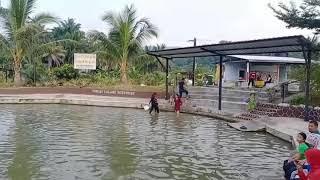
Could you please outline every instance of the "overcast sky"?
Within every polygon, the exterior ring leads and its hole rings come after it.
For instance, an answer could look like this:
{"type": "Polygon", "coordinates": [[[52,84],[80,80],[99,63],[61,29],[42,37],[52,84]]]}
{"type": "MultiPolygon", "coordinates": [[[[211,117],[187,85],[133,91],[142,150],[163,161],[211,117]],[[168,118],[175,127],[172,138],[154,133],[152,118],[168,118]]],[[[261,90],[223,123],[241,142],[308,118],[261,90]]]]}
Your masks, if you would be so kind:
{"type": "MultiPolygon", "coordinates": [[[[274,37],[292,35],[311,35],[310,31],[294,29],[287,29],[284,23],[275,18],[273,13],[268,7],[268,3],[277,4],[281,0],[37,0],[37,12],[50,12],[62,19],[67,19],[68,17],[75,18],[77,22],[81,23],[83,30],[87,31],[95,29],[107,32],[107,25],[101,21],[101,16],[107,11],[120,11],[126,4],[134,4],[138,10],[139,17],[148,17],[159,29],[159,38],[152,41],[153,44],[158,43],[164,43],[168,46],[188,46],[193,44],[186,41],[197,36],[199,44],[217,43],[221,40],[227,40],[232,41],[274,37]]],[[[2,0],[2,5],[7,7],[9,0],[2,0]]],[[[282,0],[282,2],[289,3],[289,0],[282,0]]],[[[297,3],[301,0],[293,0],[297,3]]]]}

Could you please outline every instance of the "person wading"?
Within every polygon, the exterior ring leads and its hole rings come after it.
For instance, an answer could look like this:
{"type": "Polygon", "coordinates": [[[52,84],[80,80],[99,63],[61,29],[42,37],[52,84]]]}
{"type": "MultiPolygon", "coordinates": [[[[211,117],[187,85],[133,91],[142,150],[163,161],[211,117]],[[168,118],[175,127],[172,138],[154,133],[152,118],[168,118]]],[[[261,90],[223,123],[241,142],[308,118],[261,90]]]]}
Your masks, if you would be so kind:
{"type": "Polygon", "coordinates": [[[149,104],[151,104],[151,107],[149,113],[151,114],[154,109],[155,111],[158,115],[159,111],[159,108],[157,99],[156,95],[157,97],[157,93],[153,93],[150,100],[149,104]]]}

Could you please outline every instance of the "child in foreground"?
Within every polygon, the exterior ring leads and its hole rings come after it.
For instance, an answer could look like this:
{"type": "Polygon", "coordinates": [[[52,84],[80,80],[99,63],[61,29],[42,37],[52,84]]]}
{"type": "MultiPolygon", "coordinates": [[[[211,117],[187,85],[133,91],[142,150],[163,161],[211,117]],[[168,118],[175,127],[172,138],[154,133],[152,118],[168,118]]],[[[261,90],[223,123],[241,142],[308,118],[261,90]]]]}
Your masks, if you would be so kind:
{"type": "Polygon", "coordinates": [[[176,94],[174,98],[175,107],[175,111],[177,114],[178,116],[180,114],[182,103],[181,97],[177,94],[176,94]]]}
{"type": "Polygon", "coordinates": [[[309,148],[309,147],[306,143],[306,139],[307,137],[305,133],[301,132],[297,135],[297,141],[299,144],[297,149],[298,153],[293,156],[293,159],[297,161],[298,160],[305,160],[305,153],[309,148]]]}
{"type": "MultiPolygon", "coordinates": [[[[309,147],[306,142],[306,138],[307,138],[306,134],[302,132],[299,132],[297,136],[297,141],[299,144],[297,149],[297,153],[293,155],[290,159],[285,161],[284,163],[284,167],[283,168],[285,172],[285,178],[288,180],[294,180],[298,179],[298,173],[296,164],[299,162],[304,162],[306,158],[305,159],[305,154],[309,147]]],[[[303,166],[307,169],[308,169],[308,165],[303,166]]]]}

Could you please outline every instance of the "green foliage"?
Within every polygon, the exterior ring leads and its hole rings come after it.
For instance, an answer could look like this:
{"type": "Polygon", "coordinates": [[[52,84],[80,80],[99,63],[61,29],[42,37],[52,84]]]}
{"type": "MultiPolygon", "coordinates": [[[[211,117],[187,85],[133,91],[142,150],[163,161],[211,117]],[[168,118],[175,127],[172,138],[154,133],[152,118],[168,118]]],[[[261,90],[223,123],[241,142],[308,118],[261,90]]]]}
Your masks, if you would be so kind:
{"type": "Polygon", "coordinates": [[[75,79],[75,78],[79,77],[79,72],[73,68],[73,66],[69,64],[66,64],[60,67],[57,67],[52,70],[52,74],[58,79],[69,80],[75,79]]]}
{"type": "Polygon", "coordinates": [[[257,104],[256,99],[256,95],[257,94],[253,93],[251,94],[250,95],[248,105],[248,109],[249,111],[253,111],[256,107],[257,104]]]}
{"type": "MultiPolygon", "coordinates": [[[[0,17],[4,30],[0,37],[0,63],[4,65],[7,69],[13,69],[15,73],[14,80],[18,82],[22,73],[26,85],[34,84],[35,79],[38,84],[46,86],[93,86],[99,87],[112,86],[124,81],[128,75],[130,78],[129,82],[133,85],[138,85],[143,84],[153,86],[163,85],[165,81],[165,74],[162,72],[163,68],[155,58],[144,53],[149,50],[157,50],[164,49],[166,45],[149,46],[145,46],[145,43],[152,38],[157,36],[157,28],[146,18],[138,18],[136,9],[132,6],[127,6],[119,13],[109,12],[104,15],[103,19],[109,26],[110,31],[106,34],[96,31],[88,34],[88,37],[81,29],[81,24],[77,23],[74,19],[69,19],[60,22],[58,26],[49,31],[45,27],[46,23],[56,22],[56,18],[48,14],[39,14],[31,17],[36,0],[12,0],[9,9],[0,8],[0,17]],[[75,52],[84,53],[90,53],[95,52],[98,56],[98,70],[92,71],[88,74],[81,74],[70,65],[73,63],[73,56],[75,52]]],[[[159,59],[164,65],[166,60],[159,59]]],[[[170,67],[174,64],[170,61],[170,67]]]]}
{"type": "Polygon", "coordinates": [[[104,15],[102,20],[110,25],[110,30],[108,35],[97,31],[94,31],[89,34],[90,37],[97,42],[95,46],[99,47],[96,51],[101,57],[102,55],[104,59],[108,59],[112,61],[117,63],[120,68],[121,76],[121,82],[125,84],[128,82],[128,67],[131,63],[139,58],[144,55],[143,50],[143,44],[145,41],[157,36],[157,28],[146,18],[138,19],[137,10],[132,6],[126,6],[120,13],[108,12],[104,15]]]}
{"type": "Polygon", "coordinates": [[[305,97],[303,96],[298,96],[294,97],[294,98],[290,100],[290,104],[293,105],[298,105],[305,104],[305,97]]]}
{"type": "Polygon", "coordinates": [[[165,83],[165,73],[157,71],[152,73],[148,73],[144,75],[143,74],[142,81],[141,83],[149,86],[157,86],[164,85],[165,83]]]}
{"type": "Polygon", "coordinates": [[[25,80],[25,83],[28,85],[34,84],[34,78],[36,78],[36,81],[40,82],[47,81],[48,79],[48,73],[49,73],[45,66],[42,64],[36,64],[34,67],[34,64],[25,64],[22,72],[24,76],[25,80]]]}
{"type": "Polygon", "coordinates": [[[43,13],[36,15],[33,18],[32,16],[34,12],[36,0],[11,0],[8,9],[0,8],[0,16],[2,28],[4,33],[0,35],[0,42],[1,52],[10,57],[9,59],[13,60],[13,67],[15,74],[14,80],[16,85],[21,85],[21,69],[23,60],[27,58],[31,53],[29,52],[38,52],[34,50],[34,39],[38,39],[43,33],[44,25],[53,22],[55,22],[56,18],[47,13],[43,13]]]}
{"type": "MultiPolygon", "coordinates": [[[[311,90],[313,94],[320,95],[320,65],[318,64],[313,64],[311,67],[311,90]]],[[[299,82],[304,82],[306,78],[306,74],[305,69],[303,66],[301,66],[293,68],[289,75],[290,78],[293,79],[301,81],[299,82]]]]}
{"type": "Polygon", "coordinates": [[[320,31],[320,10],[319,12],[320,4],[320,0],[303,0],[302,4],[298,6],[294,3],[292,1],[290,5],[286,5],[283,3],[279,3],[278,5],[278,9],[269,5],[272,10],[274,11],[277,18],[285,22],[289,28],[297,28],[314,30],[318,32],[320,31]]]}
{"type": "Polygon", "coordinates": [[[53,28],[51,35],[52,36],[54,40],[63,40],[68,39],[73,41],[77,43],[68,43],[63,45],[63,48],[66,50],[64,58],[66,63],[72,63],[73,61],[73,57],[74,53],[79,52],[88,52],[90,51],[87,46],[89,42],[85,40],[85,32],[81,31],[81,24],[75,22],[75,20],[73,19],[68,18],[67,20],[63,21],[60,22],[58,27],[53,28]]]}

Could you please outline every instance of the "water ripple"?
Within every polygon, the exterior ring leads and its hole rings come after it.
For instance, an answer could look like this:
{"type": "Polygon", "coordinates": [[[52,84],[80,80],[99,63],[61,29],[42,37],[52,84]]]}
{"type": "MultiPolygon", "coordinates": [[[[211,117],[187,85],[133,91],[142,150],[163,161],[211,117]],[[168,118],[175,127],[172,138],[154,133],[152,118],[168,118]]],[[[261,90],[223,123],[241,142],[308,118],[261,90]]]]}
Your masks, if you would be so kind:
{"type": "Polygon", "coordinates": [[[274,137],[261,133],[242,133],[228,127],[225,122],[205,117],[186,115],[182,114],[178,119],[175,114],[163,112],[156,116],[152,116],[141,110],[77,106],[53,105],[0,105],[0,179],[65,179],[164,179],[224,179],[228,180],[237,179],[256,179],[271,172],[280,178],[282,174],[281,166],[283,160],[289,156],[290,145],[274,137]]]}

